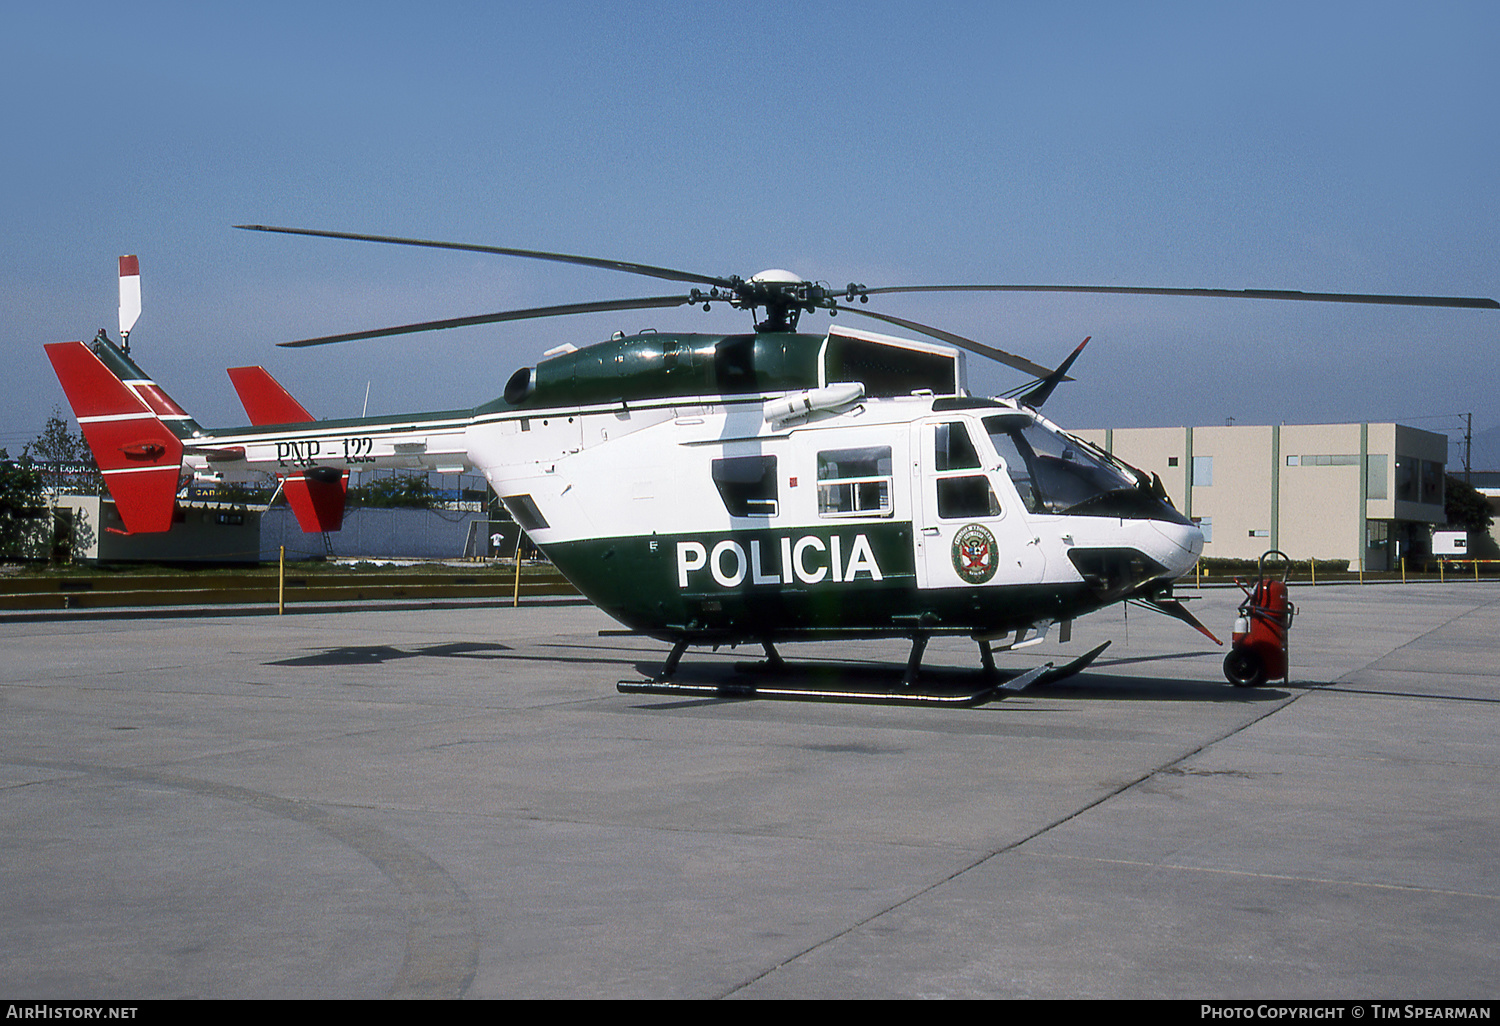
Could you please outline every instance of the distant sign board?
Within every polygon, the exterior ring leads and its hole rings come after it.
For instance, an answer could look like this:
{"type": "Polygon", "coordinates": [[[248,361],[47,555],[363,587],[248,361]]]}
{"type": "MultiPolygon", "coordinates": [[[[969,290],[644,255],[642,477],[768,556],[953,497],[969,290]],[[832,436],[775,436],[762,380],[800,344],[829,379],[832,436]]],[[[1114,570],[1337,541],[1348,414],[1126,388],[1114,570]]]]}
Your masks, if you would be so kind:
{"type": "Polygon", "coordinates": [[[1433,554],[1437,556],[1464,556],[1468,555],[1466,531],[1434,531],[1432,541],[1433,554]]]}

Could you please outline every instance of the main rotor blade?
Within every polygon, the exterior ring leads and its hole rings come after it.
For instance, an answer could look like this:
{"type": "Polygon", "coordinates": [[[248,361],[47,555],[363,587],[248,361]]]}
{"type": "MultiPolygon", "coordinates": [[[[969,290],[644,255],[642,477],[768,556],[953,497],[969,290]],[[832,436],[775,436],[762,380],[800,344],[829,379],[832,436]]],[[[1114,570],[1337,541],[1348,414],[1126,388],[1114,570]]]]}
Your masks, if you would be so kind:
{"type": "Polygon", "coordinates": [[[1168,288],[1070,285],[938,285],[871,288],[862,290],[865,295],[924,292],[1038,292],[1184,296],[1262,299],[1391,305],[1500,309],[1500,303],[1491,298],[1474,298],[1305,292],[1292,290],[1168,288]]]}
{"type": "Polygon", "coordinates": [[[848,312],[883,321],[943,340],[963,349],[995,360],[1038,378],[1045,378],[1052,374],[1053,370],[1023,358],[944,330],[917,322],[852,306],[835,305],[831,307],[841,312],[848,312]]]}
{"type": "Polygon", "coordinates": [[[690,295],[669,297],[653,297],[526,309],[434,321],[278,343],[279,347],[307,347],[426,331],[526,319],[610,311],[675,307],[695,301],[690,295]]]}
{"type": "Polygon", "coordinates": [[[596,267],[676,281],[694,282],[732,289],[732,283],[725,278],[623,261],[530,250],[461,243],[261,225],[234,225],[238,229],[422,247],[466,251],[522,257],[596,267]]]}

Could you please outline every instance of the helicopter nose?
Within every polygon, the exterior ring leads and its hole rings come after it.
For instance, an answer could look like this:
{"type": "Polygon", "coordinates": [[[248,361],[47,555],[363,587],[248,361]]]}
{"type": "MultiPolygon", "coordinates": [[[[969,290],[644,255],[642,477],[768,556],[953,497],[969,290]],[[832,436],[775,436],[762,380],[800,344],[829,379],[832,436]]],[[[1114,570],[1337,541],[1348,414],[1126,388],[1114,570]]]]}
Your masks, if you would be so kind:
{"type": "Polygon", "coordinates": [[[1197,525],[1153,520],[1151,526],[1167,544],[1161,547],[1157,558],[1166,568],[1170,576],[1174,578],[1182,576],[1190,571],[1201,555],[1204,543],[1202,531],[1197,525]]]}

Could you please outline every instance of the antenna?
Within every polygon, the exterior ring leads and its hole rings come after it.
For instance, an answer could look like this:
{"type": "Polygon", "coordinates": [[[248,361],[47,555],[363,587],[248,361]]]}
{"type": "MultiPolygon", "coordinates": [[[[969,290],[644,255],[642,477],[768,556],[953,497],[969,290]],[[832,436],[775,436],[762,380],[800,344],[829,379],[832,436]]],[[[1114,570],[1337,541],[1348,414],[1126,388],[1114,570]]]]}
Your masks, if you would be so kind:
{"type": "Polygon", "coordinates": [[[129,355],[129,335],[141,313],[141,297],[139,264],[137,255],[121,255],[119,259],[119,326],[121,337],[123,354],[129,355]]]}

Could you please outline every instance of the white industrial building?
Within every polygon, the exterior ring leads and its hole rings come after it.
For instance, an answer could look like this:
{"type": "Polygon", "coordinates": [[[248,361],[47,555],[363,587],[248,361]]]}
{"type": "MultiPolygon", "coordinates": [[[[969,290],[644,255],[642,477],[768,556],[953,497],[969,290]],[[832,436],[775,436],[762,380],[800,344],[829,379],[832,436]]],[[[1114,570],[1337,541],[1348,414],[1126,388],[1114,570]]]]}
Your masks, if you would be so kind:
{"type": "Polygon", "coordinates": [[[1312,425],[1255,425],[1085,430],[1076,433],[1142,470],[1158,474],[1175,505],[1204,529],[1204,557],[1251,559],[1277,548],[1293,559],[1347,559],[1351,569],[1386,570],[1397,567],[1401,557],[1430,554],[1431,528],[1444,523],[1444,482],[1448,437],[1391,422],[1312,425]]]}

